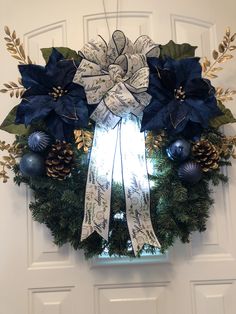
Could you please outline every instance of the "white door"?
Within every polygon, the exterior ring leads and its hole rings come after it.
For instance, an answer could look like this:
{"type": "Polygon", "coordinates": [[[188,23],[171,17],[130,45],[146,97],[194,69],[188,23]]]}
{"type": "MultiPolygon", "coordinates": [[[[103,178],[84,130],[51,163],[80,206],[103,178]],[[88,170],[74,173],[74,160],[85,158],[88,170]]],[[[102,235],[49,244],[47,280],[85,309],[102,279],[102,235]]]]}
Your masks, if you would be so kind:
{"type": "MultiPolygon", "coordinates": [[[[194,235],[191,245],[184,245],[177,243],[165,256],[145,257],[131,262],[124,259],[105,259],[100,258],[89,261],[85,260],[82,253],[73,251],[68,245],[59,249],[52,244],[50,235],[46,228],[32,221],[28,206],[30,194],[24,187],[18,188],[12,182],[0,185],[1,206],[0,211],[0,314],[163,314],[236,314],[236,248],[235,244],[236,234],[236,213],[234,209],[236,177],[236,163],[230,171],[230,184],[224,188],[219,188],[216,196],[216,204],[212,211],[207,233],[194,235]]],[[[78,51],[88,39],[100,34],[108,38],[106,15],[111,32],[116,28],[117,4],[116,0],[105,0],[105,13],[102,0],[70,0],[66,1],[58,0],[24,0],[18,1],[0,0],[0,84],[18,77],[15,60],[11,58],[5,50],[2,30],[5,25],[15,28],[18,34],[22,36],[29,55],[37,62],[43,62],[39,52],[40,47],[59,46],[67,46],[78,51]]],[[[210,52],[220,40],[227,24],[236,32],[236,0],[215,1],[207,0],[180,0],[176,1],[146,0],[118,0],[118,28],[122,30],[133,40],[141,34],[148,34],[158,43],[165,43],[171,38],[179,43],[186,41],[198,47],[197,54],[210,56],[210,52]]],[[[236,87],[236,60],[225,66],[227,70],[219,83],[232,88],[236,87]]],[[[1,98],[0,121],[4,118],[16,101],[2,93],[1,98]]],[[[0,138],[11,142],[13,137],[0,131],[0,138]]],[[[236,110],[232,103],[232,110],[236,115],[236,110]]]]}

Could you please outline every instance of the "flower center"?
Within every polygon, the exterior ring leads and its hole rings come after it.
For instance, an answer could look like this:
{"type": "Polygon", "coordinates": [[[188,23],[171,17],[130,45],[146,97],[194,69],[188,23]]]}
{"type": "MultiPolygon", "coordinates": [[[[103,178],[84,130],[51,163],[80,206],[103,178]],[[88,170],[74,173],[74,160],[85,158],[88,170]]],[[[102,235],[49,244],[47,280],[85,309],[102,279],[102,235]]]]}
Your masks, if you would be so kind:
{"type": "Polygon", "coordinates": [[[54,87],[52,88],[52,92],[49,92],[48,94],[53,97],[54,101],[57,101],[59,97],[60,97],[67,93],[69,91],[67,90],[63,90],[61,86],[57,86],[59,87],[54,87]]]}
{"type": "Polygon", "coordinates": [[[184,101],[186,97],[185,91],[184,91],[182,86],[181,85],[178,89],[174,89],[174,95],[177,100],[184,101]]]}

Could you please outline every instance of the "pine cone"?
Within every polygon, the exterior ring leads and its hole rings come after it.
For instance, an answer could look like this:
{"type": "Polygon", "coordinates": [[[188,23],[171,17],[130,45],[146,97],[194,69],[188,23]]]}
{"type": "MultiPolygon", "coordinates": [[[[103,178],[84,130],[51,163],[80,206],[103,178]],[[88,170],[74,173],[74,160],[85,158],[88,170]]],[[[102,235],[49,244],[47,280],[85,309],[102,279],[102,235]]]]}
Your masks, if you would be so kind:
{"type": "Polygon", "coordinates": [[[219,165],[218,163],[219,161],[219,153],[217,149],[212,143],[207,140],[200,140],[193,145],[192,149],[192,153],[194,157],[196,162],[200,164],[204,172],[208,172],[209,170],[213,170],[218,169],[219,165]]]}
{"type": "Polygon", "coordinates": [[[46,170],[47,176],[55,179],[62,180],[63,180],[70,175],[73,161],[73,157],[74,153],[73,152],[72,145],[63,141],[57,141],[56,143],[51,146],[51,149],[47,157],[46,162],[46,170]]]}

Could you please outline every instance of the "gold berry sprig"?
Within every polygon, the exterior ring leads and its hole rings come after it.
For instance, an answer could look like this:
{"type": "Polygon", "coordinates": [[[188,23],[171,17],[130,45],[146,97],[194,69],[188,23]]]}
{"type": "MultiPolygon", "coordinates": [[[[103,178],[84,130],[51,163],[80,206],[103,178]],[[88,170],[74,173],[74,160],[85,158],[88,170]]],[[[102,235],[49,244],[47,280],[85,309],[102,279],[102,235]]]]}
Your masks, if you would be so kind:
{"type": "Polygon", "coordinates": [[[223,68],[219,66],[218,65],[223,63],[233,58],[233,56],[230,51],[235,51],[236,47],[233,43],[236,38],[236,34],[235,32],[232,36],[231,33],[230,28],[228,27],[222,40],[218,47],[218,51],[214,49],[212,53],[213,61],[212,63],[207,57],[204,57],[202,63],[203,77],[205,78],[209,78],[211,79],[219,77],[216,73],[222,70],[223,68]]]}

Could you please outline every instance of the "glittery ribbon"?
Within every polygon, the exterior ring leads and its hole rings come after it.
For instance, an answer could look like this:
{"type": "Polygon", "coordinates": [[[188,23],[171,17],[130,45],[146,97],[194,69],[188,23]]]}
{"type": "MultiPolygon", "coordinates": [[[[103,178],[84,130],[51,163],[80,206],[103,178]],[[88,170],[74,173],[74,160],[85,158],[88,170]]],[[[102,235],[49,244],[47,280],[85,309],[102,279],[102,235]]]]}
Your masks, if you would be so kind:
{"type": "Polygon", "coordinates": [[[99,104],[91,116],[96,123],[93,145],[88,172],[85,201],[85,212],[81,240],[85,239],[95,231],[105,239],[108,240],[112,174],[117,138],[121,137],[121,156],[123,164],[123,178],[126,198],[127,216],[128,226],[135,255],[142,248],[145,243],[160,247],[152,227],[150,217],[150,194],[146,167],[144,135],[139,132],[140,128],[137,117],[141,117],[143,110],[149,103],[151,99],[150,95],[146,93],[149,81],[149,70],[146,60],[146,56],[159,56],[159,47],[147,36],[140,36],[134,44],[120,31],[115,31],[108,46],[104,40],[88,42],[80,53],[83,58],[74,78],[74,82],[84,86],[88,104],[99,104]],[[137,140],[137,144],[131,152],[128,143],[137,140]],[[109,143],[108,149],[104,152],[104,143],[109,143]],[[127,162],[128,158],[132,158],[132,163],[127,162]],[[136,169],[130,164],[137,165],[136,169]],[[128,129],[132,126],[132,132],[128,129]]]}

